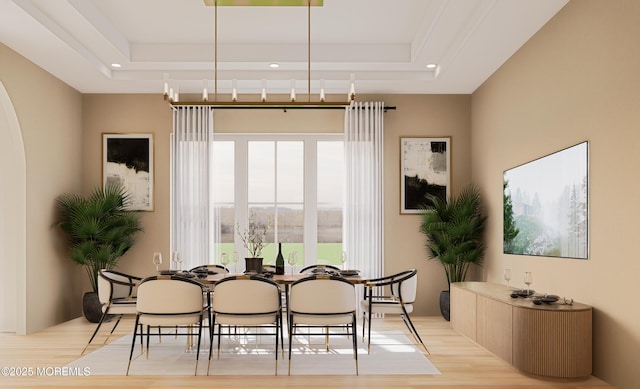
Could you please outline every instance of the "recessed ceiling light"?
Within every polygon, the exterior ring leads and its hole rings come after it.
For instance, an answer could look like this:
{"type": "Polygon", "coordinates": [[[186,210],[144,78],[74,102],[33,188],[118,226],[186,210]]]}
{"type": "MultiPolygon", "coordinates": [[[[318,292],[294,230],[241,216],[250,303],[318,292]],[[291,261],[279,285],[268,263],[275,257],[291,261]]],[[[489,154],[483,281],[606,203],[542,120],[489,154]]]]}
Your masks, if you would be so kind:
{"type": "Polygon", "coordinates": [[[429,64],[428,65],[427,63],[426,68],[431,69],[435,69],[437,66],[437,64],[431,63],[429,64]]]}
{"type": "Polygon", "coordinates": [[[122,66],[121,64],[117,63],[113,63],[110,65],[114,68],[121,68],[122,66]]]}
{"type": "Polygon", "coordinates": [[[270,62],[269,67],[274,68],[278,68],[281,66],[277,63],[271,63],[270,62]]]}

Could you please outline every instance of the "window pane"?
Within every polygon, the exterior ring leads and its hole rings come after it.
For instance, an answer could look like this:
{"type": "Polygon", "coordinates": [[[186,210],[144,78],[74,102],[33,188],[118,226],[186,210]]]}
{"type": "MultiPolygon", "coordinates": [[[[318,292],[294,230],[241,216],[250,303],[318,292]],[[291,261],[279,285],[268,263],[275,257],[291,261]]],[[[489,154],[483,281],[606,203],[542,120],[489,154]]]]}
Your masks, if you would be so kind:
{"type": "Polygon", "coordinates": [[[343,142],[339,141],[317,141],[317,193],[318,203],[323,204],[331,204],[342,209],[343,199],[344,158],[343,149],[343,142]]]}
{"type": "Polygon", "coordinates": [[[218,204],[214,205],[214,223],[213,242],[213,258],[209,258],[201,263],[217,263],[220,254],[223,253],[233,254],[234,250],[235,220],[235,208],[233,203],[229,204],[218,204]]]}
{"type": "Polygon", "coordinates": [[[271,203],[275,201],[275,142],[271,141],[248,141],[248,198],[249,202],[267,202],[271,203]]]}
{"type": "Polygon", "coordinates": [[[343,141],[318,141],[317,146],[317,194],[318,198],[317,211],[318,223],[317,227],[318,233],[317,242],[318,263],[326,263],[336,265],[341,265],[342,247],[343,192],[344,162],[343,141]]]}
{"type": "Polygon", "coordinates": [[[225,204],[216,206],[216,215],[220,221],[220,241],[223,243],[234,243],[235,225],[235,208],[233,203],[231,204],[225,204]]]}
{"type": "Polygon", "coordinates": [[[277,196],[278,202],[293,202],[302,203],[304,200],[304,152],[303,142],[299,141],[281,141],[277,143],[277,196]]]}
{"type": "Polygon", "coordinates": [[[212,174],[212,186],[214,214],[214,230],[212,235],[213,241],[213,258],[209,258],[203,259],[202,263],[215,263],[218,255],[224,252],[229,253],[233,253],[234,249],[235,203],[234,177],[235,171],[234,165],[235,145],[235,141],[214,141],[211,166],[212,174]]]}
{"type": "Polygon", "coordinates": [[[249,204],[249,214],[254,223],[261,225],[268,225],[268,230],[265,238],[265,242],[268,243],[264,248],[262,254],[263,258],[267,259],[272,257],[275,258],[273,246],[274,238],[275,208],[273,205],[263,205],[249,204]]]}
{"type": "Polygon", "coordinates": [[[213,141],[212,177],[213,181],[213,199],[214,203],[234,203],[234,197],[234,141],[213,141]]]}
{"type": "Polygon", "coordinates": [[[303,243],[304,217],[303,206],[300,205],[278,204],[278,242],[289,243],[303,243]]]}
{"type": "Polygon", "coordinates": [[[317,261],[318,264],[330,264],[335,266],[342,267],[343,266],[341,261],[342,253],[342,243],[318,243],[317,248],[317,252],[318,256],[317,261]]]}
{"type": "Polygon", "coordinates": [[[343,215],[342,208],[318,205],[318,244],[317,248],[318,258],[318,263],[327,263],[337,265],[341,265],[342,241],[342,221],[343,215]]]}

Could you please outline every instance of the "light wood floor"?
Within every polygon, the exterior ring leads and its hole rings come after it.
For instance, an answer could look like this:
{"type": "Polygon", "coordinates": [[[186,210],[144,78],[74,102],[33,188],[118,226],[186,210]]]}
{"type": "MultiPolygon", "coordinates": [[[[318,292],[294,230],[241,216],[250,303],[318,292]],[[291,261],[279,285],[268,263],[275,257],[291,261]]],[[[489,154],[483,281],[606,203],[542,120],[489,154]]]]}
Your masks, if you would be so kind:
{"type": "MultiPolygon", "coordinates": [[[[415,323],[431,354],[429,358],[441,372],[442,375],[406,376],[208,376],[140,377],[108,376],[66,377],[0,377],[0,388],[98,388],[111,387],[134,388],[199,388],[207,386],[234,388],[270,388],[293,387],[318,388],[334,387],[399,388],[438,387],[457,388],[613,388],[595,377],[578,380],[554,380],[524,375],[509,365],[453,331],[449,323],[438,317],[415,317],[415,323]]],[[[78,358],[95,325],[79,318],[27,336],[0,334],[0,367],[61,367],[78,358]]],[[[374,321],[374,329],[405,330],[402,320],[394,318],[374,321]]],[[[132,320],[121,323],[111,341],[132,331],[132,320]]],[[[99,334],[89,352],[100,347],[111,327],[107,323],[107,328],[99,334]]]]}

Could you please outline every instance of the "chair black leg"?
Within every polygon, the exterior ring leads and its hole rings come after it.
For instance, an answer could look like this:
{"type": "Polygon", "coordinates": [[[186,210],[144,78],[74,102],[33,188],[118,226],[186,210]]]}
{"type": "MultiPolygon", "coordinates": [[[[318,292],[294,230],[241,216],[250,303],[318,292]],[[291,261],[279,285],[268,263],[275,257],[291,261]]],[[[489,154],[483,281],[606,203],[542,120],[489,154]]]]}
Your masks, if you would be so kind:
{"type": "Polygon", "coordinates": [[[220,324],[218,324],[218,337],[217,352],[217,356],[218,360],[220,356],[221,335],[222,335],[222,325],[220,324]]]}
{"type": "Polygon", "coordinates": [[[285,353],[284,346],[284,337],[283,318],[282,311],[281,311],[279,319],[280,337],[281,341],[282,355],[283,360],[284,358],[284,351],[285,353]]]}
{"type": "Polygon", "coordinates": [[[146,336],[147,340],[146,353],[146,358],[148,359],[149,352],[150,338],[150,334],[151,330],[149,329],[151,328],[148,324],[147,326],[147,332],[146,336]]]}
{"type": "Polygon", "coordinates": [[[426,346],[422,340],[411,320],[409,315],[406,311],[404,307],[402,307],[404,313],[402,316],[405,323],[409,329],[410,331],[418,340],[421,343],[428,355],[430,355],[430,353],[426,346]]]}
{"type": "Polygon", "coordinates": [[[294,327],[292,317],[292,315],[288,315],[288,324],[289,340],[288,361],[288,375],[290,375],[291,371],[291,364],[292,346],[294,334],[294,327]]]}
{"type": "MultiPolygon", "coordinates": [[[[130,353],[126,374],[128,376],[129,371],[132,358],[133,350],[135,346],[135,342],[138,328],[139,319],[139,315],[136,315],[136,321],[135,321],[133,337],[132,342],[130,353]]],[[[143,335],[141,332],[140,336],[142,337],[143,335]]],[[[142,328],[142,327],[143,326],[139,327],[142,328]]]]}
{"type": "MultiPolygon", "coordinates": [[[[275,323],[276,324],[275,333],[275,374],[277,377],[278,373],[278,364],[279,342],[279,333],[282,334],[282,330],[281,325],[282,321],[281,310],[278,318],[277,316],[275,323]]],[[[284,343],[282,346],[284,351],[284,343]]]]}
{"type": "Polygon", "coordinates": [[[353,320],[351,326],[351,332],[353,340],[353,348],[354,356],[356,367],[356,375],[359,375],[358,359],[356,333],[356,315],[357,314],[353,313],[353,320]]]}
{"type": "Polygon", "coordinates": [[[107,313],[109,309],[107,308],[102,314],[97,326],[88,342],[82,351],[81,354],[82,355],[84,354],[87,348],[95,337],[104,321],[107,315],[107,313]]]}
{"type": "Polygon", "coordinates": [[[143,328],[143,324],[141,323],[139,324],[140,328],[140,338],[141,346],[140,353],[142,354],[144,350],[144,338],[143,334],[144,334],[143,328]]]}
{"type": "Polygon", "coordinates": [[[368,354],[370,353],[371,339],[371,328],[372,322],[371,324],[372,318],[371,308],[370,310],[369,308],[368,319],[368,332],[367,341],[368,339],[367,350],[368,354]]]}
{"type": "Polygon", "coordinates": [[[201,312],[199,319],[199,328],[197,342],[197,347],[196,360],[195,371],[194,375],[197,375],[199,358],[200,352],[201,341],[202,327],[203,316],[201,312]]]}
{"type": "Polygon", "coordinates": [[[106,345],[106,343],[110,337],[114,332],[121,320],[123,316],[124,315],[120,314],[116,322],[104,342],[106,345]]]}
{"type": "MultiPolygon", "coordinates": [[[[215,314],[212,316],[210,313],[210,319],[209,326],[210,336],[209,355],[207,371],[207,375],[209,375],[210,368],[212,355],[213,345],[213,341],[215,326],[215,314]]],[[[219,340],[220,336],[218,333],[218,338],[219,340]]]]}

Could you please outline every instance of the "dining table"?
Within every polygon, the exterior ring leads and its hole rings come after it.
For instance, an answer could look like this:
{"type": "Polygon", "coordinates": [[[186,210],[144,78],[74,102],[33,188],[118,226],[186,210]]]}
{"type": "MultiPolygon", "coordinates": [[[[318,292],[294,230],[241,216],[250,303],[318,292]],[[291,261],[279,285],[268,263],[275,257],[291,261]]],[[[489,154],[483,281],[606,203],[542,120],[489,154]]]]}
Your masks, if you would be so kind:
{"type": "MultiPolygon", "coordinates": [[[[331,274],[308,274],[296,273],[292,274],[292,273],[280,275],[276,274],[270,275],[266,278],[273,280],[277,284],[286,286],[290,285],[296,281],[312,275],[325,275],[329,276],[331,274]]],[[[219,273],[217,274],[210,274],[205,278],[197,278],[198,281],[206,285],[214,285],[224,278],[246,275],[249,276],[252,274],[236,273],[219,273]]],[[[361,284],[366,282],[367,280],[358,275],[345,275],[341,276],[353,284],[361,284]]]]}

